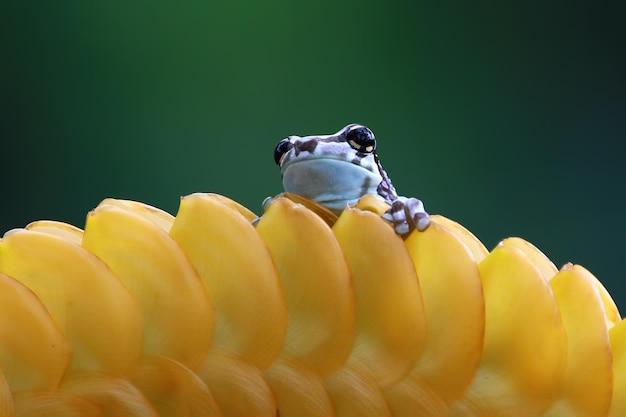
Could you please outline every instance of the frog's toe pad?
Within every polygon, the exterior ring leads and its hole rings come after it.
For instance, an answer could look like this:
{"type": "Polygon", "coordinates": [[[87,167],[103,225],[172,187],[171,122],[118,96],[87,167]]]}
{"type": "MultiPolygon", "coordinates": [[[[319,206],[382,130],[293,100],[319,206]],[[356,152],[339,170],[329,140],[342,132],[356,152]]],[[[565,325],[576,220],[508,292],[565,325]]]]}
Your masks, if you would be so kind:
{"type": "Polygon", "coordinates": [[[423,204],[420,200],[413,198],[400,197],[392,203],[391,208],[381,216],[392,223],[397,234],[401,236],[406,236],[416,229],[423,232],[430,224],[428,213],[425,212],[423,204]]]}
{"type": "Polygon", "coordinates": [[[269,196],[265,198],[262,203],[262,208],[263,212],[267,211],[268,208],[275,198],[276,197],[269,196]]]}

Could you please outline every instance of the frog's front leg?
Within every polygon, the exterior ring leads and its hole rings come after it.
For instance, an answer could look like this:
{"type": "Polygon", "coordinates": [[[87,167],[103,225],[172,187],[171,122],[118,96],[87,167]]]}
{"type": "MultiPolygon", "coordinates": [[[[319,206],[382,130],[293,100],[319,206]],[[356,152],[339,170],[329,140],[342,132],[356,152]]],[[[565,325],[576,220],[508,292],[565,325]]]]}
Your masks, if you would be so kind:
{"type": "Polygon", "coordinates": [[[415,229],[421,232],[425,230],[430,224],[428,214],[424,209],[423,203],[418,199],[399,196],[391,203],[390,209],[382,215],[382,218],[392,223],[397,234],[403,237],[407,236],[415,229]]]}

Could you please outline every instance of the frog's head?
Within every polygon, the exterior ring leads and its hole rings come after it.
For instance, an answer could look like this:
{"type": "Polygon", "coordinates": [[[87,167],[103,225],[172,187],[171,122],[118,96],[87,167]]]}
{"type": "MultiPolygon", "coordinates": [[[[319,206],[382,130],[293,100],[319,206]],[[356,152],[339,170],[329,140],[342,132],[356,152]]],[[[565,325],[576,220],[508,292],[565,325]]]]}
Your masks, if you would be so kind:
{"type": "Polygon", "coordinates": [[[337,212],[341,212],[347,203],[354,203],[364,194],[376,194],[378,185],[382,182],[381,170],[376,155],[376,140],[371,130],[363,125],[351,124],[331,135],[303,136],[291,136],[279,142],[275,149],[274,156],[281,171],[285,191],[301,195],[318,202],[337,212]]]}

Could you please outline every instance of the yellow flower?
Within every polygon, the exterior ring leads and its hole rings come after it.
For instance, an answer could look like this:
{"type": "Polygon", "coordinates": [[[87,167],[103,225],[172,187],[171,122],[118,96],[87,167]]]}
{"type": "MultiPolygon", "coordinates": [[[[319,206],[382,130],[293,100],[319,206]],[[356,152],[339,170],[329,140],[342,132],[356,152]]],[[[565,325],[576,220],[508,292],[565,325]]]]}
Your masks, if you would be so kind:
{"type": "Polygon", "coordinates": [[[0,417],[9,416],[479,416],[612,416],[626,416],[626,326],[609,294],[595,277],[581,266],[568,264],[559,271],[538,249],[520,238],[506,239],[490,252],[465,228],[441,216],[430,216],[431,226],[402,240],[380,216],[388,207],[370,195],[338,216],[298,196],[288,195],[275,199],[254,227],[255,214],[223,196],[195,193],[182,199],[177,217],[138,202],[106,199],[88,215],[84,231],[61,222],[41,221],[6,233],[0,242],[0,417]]]}

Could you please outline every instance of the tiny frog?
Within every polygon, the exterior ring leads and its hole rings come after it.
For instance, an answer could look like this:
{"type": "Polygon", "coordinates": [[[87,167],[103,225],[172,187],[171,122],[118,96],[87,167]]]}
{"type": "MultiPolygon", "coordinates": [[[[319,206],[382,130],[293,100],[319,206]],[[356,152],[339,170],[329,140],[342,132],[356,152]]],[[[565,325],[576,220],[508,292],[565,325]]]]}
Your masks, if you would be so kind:
{"type": "Polygon", "coordinates": [[[381,216],[392,223],[397,234],[404,237],[414,229],[422,231],[428,227],[429,219],[421,201],[415,198],[407,198],[398,195],[387,174],[383,169],[376,152],[376,140],[372,131],[367,127],[356,124],[350,124],[334,134],[313,136],[290,136],[279,142],[274,151],[275,161],[280,168],[285,191],[306,197],[324,206],[339,215],[348,204],[354,204],[365,194],[374,194],[392,207],[381,216]]]}

